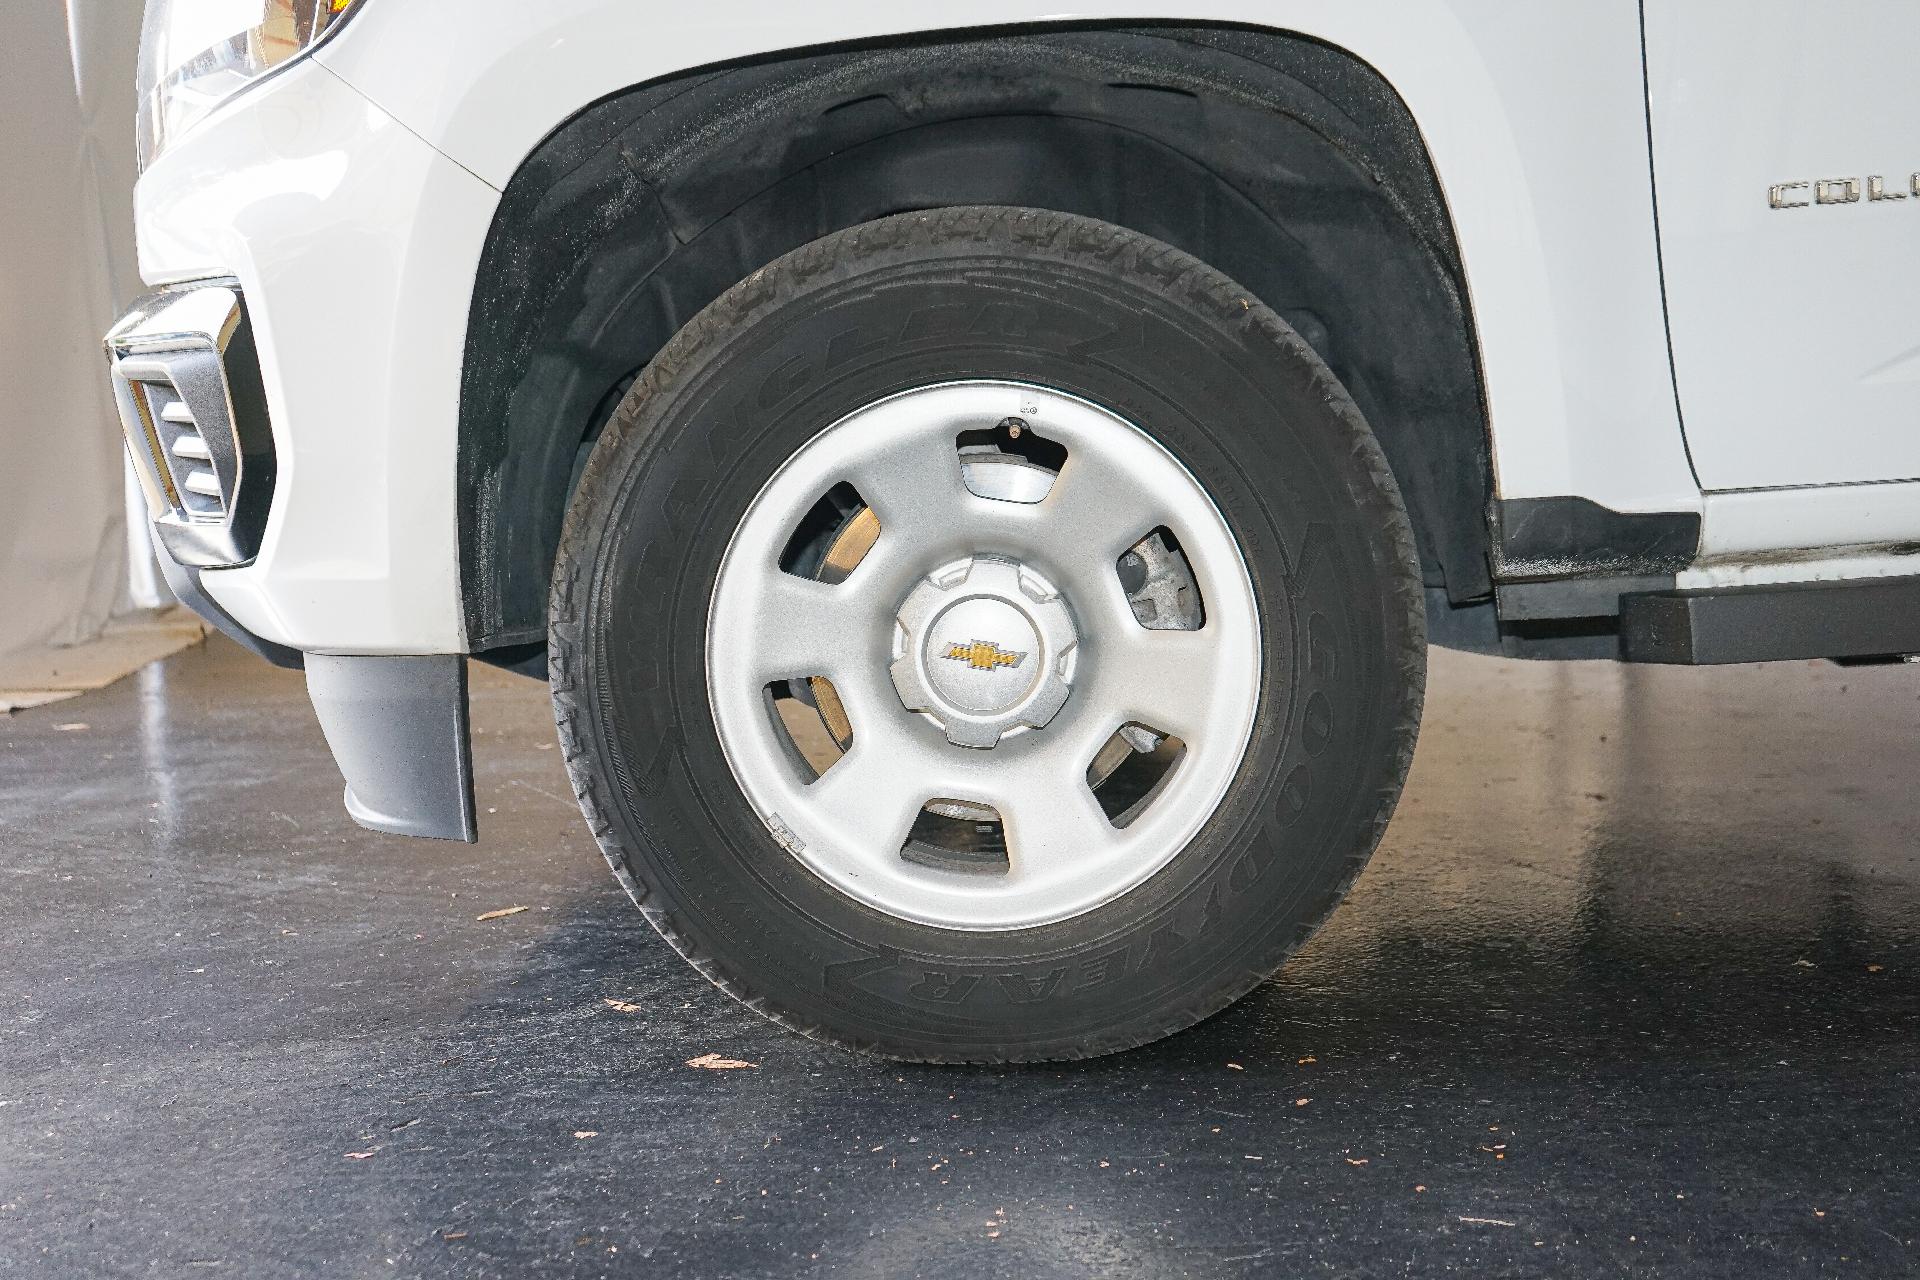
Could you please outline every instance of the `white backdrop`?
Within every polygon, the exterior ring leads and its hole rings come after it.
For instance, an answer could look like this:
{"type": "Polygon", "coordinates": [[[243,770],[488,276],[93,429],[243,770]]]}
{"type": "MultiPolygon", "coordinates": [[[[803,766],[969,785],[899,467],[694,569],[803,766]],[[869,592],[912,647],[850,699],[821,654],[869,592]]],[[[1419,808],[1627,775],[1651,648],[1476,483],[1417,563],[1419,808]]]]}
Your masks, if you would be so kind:
{"type": "Polygon", "coordinates": [[[0,19],[0,301],[0,654],[42,643],[72,644],[95,636],[110,615],[135,603],[152,603],[152,577],[144,562],[130,557],[123,448],[104,374],[99,337],[139,290],[131,227],[133,79],[140,0],[6,0],[0,19]]]}

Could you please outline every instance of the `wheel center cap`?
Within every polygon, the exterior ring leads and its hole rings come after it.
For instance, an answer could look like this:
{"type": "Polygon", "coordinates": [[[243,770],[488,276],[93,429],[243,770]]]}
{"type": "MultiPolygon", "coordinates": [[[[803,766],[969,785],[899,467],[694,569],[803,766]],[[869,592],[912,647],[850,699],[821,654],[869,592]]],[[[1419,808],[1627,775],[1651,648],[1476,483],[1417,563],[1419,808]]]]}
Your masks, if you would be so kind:
{"type": "Polygon", "coordinates": [[[1009,732],[1044,726],[1063,706],[1070,691],[1078,635],[1070,613],[1056,588],[1029,568],[1007,560],[977,557],[942,567],[918,584],[901,607],[891,676],[904,706],[937,722],[953,744],[988,749],[1009,732]]]}
{"type": "Polygon", "coordinates": [[[941,611],[926,629],[922,656],[929,683],[940,700],[965,712],[984,715],[1004,712],[1022,700],[1041,674],[1039,635],[1022,610],[994,596],[975,596],[961,600],[941,611]]]}

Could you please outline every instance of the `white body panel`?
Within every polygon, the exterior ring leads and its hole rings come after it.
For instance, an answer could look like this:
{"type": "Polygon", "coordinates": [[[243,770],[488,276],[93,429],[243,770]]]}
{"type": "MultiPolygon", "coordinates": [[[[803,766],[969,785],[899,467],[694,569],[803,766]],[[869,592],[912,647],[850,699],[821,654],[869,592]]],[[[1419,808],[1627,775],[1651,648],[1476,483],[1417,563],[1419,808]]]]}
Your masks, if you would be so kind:
{"type": "MultiPolygon", "coordinates": [[[[1913,306],[1920,289],[1920,136],[1920,82],[1911,65],[1920,41],[1920,6],[1855,0],[1814,6],[1799,0],[1755,0],[1742,7],[1734,32],[1724,9],[1687,0],[1650,0],[1646,7],[1649,104],[1675,373],[1686,433],[1701,482],[1709,491],[1920,479],[1920,323],[1913,306]],[[1779,198],[1791,207],[1772,208],[1769,191],[1787,183],[1779,198]]],[[[1878,539],[1912,538],[1920,528],[1920,506],[1910,491],[1709,505],[1709,547],[1796,545],[1824,522],[1820,512],[1845,508],[1848,531],[1878,539]],[[1807,533],[1723,526],[1716,505],[1727,511],[1773,508],[1807,533]],[[1797,519],[1789,509],[1804,502],[1810,514],[1797,519]]]]}
{"type": "MultiPolygon", "coordinates": [[[[724,60],[952,26],[951,7],[856,0],[830,5],[723,0],[689,11],[610,0],[370,0],[364,13],[312,57],[227,103],[160,157],[138,188],[142,273],[152,282],[228,273],[241,280],[258,334],[282,477],[262,552],[252,566],[206,573],[207,592],[258,635],[299,648],[334,653],[435,653],[464,649],[455,517],[458,401],[468,299],[498,192],[541,139],[589,103],[633,85],[724,60]]],[[[1233,0],[1047,8],[1020,0],[986,0],[965,10],[969,25],[1166,19],[1241,23],[1306,34],[1366,60],[1399,91],[1420,127],[1440,178],[1466,269],[1492,428],[1499,497],[1581,496],[1619,511],[1705,511],[1707,547],[1725,559],[1783,547],[1884,541],[1920,530],[1920,487],[1884,486],[1886,502],[1850,506],[1830,490],[1775,491],[1705,504],[1682,440],[1666,341],[1649,161],[1640,20],[1632,3],[1518,7],[1502,0],[1233,0]]],[[[1841,369],[1839,346],[1821,345],[1834,387],[1807,380],[1754,437],[1716,399],[1732,374],[1712,335],[1729,320],[1714,291],[1735,267],[1715,246],[1722,186],[1741,236],[1778,218],[1786,236],[1816,235],[1831,217],[1920,222],[1920,205],[1775,212],[1763,205],[1768,181],[1904,162],[1879,139],[1858,152],[1832,147],[1856,119],[1841,112],[1764,154],[1734,148],[1712,190],[1662,192],[1689,227],[1668,237],[1666,269],[1685,308],[1682,389],[1715,485],[1794,484],[1817,478],[1887,478],[1920,452],[1893,423],[1842,423],[1843,447],[1810,447],[1805,401],[1837,387],[1850,407],[1879,406],[1910,390],[1920,356],[1900,364],[1892,337],[1866,335],[1878,371],[1841,369]]],[[[1847,307],[1798,274],[1792,305],[1832,323],[1847,307]]],[[[1704,48],[1706,18],[1668,19],[1672,50],[1704,48]]],[[[1765,242],[1782,272],[1794,271],[1795,241],[1765,242]]],[[[1684,75],[1655,90],[1657,110],[1678,103],[1684,75]]],[[[1706,145],[1674,127],[1671,156],[1706,145]]]]}
{"type": "MultiPolygon", "coordinates": [[[[1722,566],[1753,561],[1757,574],[1754,581],[1780,581],[1778,566],[1794,560],[1781,556],[1783,551],[1845,549],[1849,558],[1874,559],[1881,553],[1874,548],[1920,545],[1920,482],[1907,482],[1714,492],[1706,495],[1700,563],[1722,566]]],[[[1862,567],[1861,576],[1875,575],[1878,571],[1862,567]]]]}

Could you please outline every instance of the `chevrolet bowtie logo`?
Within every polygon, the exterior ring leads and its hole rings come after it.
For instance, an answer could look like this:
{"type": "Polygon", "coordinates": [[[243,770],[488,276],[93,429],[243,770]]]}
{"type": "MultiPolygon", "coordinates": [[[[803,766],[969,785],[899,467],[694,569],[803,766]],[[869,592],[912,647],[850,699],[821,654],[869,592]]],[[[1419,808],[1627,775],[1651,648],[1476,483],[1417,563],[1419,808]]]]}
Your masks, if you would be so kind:
{"type": "Polygon", "coordinates": [[[976,639],[966,644],[951,642],[941,656],[945,659],[966,662],[976,670],[989,671],[999,667],[1017,668],[1027,655],[1023,652],[1002,650],[994,642],[976,639]]]}

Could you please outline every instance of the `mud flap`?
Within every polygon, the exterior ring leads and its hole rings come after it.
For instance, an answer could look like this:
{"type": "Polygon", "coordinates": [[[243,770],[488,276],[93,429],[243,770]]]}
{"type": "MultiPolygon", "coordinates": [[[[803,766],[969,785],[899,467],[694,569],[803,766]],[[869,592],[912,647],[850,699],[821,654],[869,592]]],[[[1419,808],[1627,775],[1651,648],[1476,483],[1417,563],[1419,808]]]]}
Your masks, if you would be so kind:
{"type": "Polygon", "coordinates": [[[306,669],[309,694],[332,753],[346,783],[345,806],[356,823],[369,829],[396,834],[473,842],[477,839],[469,737],[466,658],[462,655],[406,656],[338,656],[307,654],[306,669]]]}

